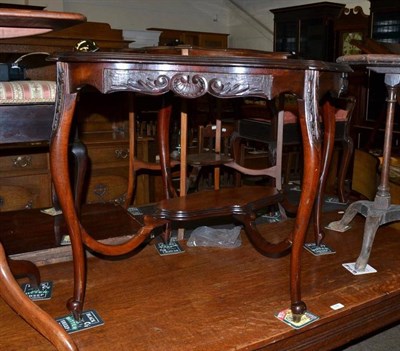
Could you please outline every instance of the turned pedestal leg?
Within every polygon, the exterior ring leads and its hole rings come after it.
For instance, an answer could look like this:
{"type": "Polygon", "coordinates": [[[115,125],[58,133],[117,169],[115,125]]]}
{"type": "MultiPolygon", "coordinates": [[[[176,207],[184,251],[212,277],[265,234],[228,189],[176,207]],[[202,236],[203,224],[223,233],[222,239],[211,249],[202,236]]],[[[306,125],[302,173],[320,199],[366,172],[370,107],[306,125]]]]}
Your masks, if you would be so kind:
{"type": "MultiPolygon", "coordinates": [[[[354,145],[353,140],[346,132],[346,134],[342,142],[342,146],[343,152],[342,161],[339,170],[337,185],[338,197],[340,202],[344,203],[348,202],[347,201],[345,186],[345,182],[350,161],[352,155],[354,151],[354,145]]],[[[349,124],[349,120],[347,123],[349,124]]],[[[345,127],[348,128],[348,126],[345,127]]]]}

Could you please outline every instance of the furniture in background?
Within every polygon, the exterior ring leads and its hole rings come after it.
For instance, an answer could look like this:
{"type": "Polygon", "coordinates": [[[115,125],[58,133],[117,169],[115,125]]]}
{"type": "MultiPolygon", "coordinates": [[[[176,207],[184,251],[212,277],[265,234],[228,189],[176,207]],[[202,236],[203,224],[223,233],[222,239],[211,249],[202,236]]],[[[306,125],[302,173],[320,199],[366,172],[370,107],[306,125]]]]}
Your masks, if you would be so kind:
{"type": "MultiPolygon", "coordinates": [[[[246,117],[238,121],[238,130],[240,137],[261,142],[266,142],[269,146],[269,153],[273,153],[276,160],[282,160],[282,172],[278,172],[279,178],[282,174],[282,179],[278,179],[278,183],[283,185],[285,189],[292,180],[300,180],[301,170],[301,134],[296,113],[296,109],[291,102],[292,98],[287,96],[282,98],[278,104],[272,103],[267,105],[256,102],[243,105],[242,114],[246,117]],[[283,111],[283,126],[279,126],[278,110],[283,111]],[[279,142],[276,141],[282,132],[282,150],[278,149],[279,142]]],[[[334,182],[336,186],[338,195],[341,202],[346,202],[345,186],[345,182],[349,164],[353,153],[353,142],[350,136],[350,127],[354,109],[356,102],[354,98],[350,97],[346,98],[342,97],[336,100],[336,106],[335,119],[336,123],[335,138],[335,143],[340,143],[341,157],[341,162],[337,172],[335,168],[334,182]]]]}
{"type": "Polygon", "coordinates": [[[364,14],[362,7],[358,6],[351,9],[349,8],[343,8],[338,16],[334,21],[335,45],[335,57],[346,55],[357,54],[361,53],[361,50],[358,46],[354,45],[354,41],[361,41],[366,40],[369,36],[369,15],[364,14]]]}
{"type": "Polygon", "coordinates": [[[329,2],[319,2],[311,4],[281,8],[270,10],[274,15],[274,51],[292,52],[304,59],[312,59],[328,61],[336,61],[335,48],[334,21],[345,6],[344,4],[329,2]]]}
{"type": "Polygon", "coordinates": [[[275,187],[280,191],[282,190],[282,164],[283,156],[282,152],[283,148],[283,137],[284,113],[282,110],[279,116],[272,117],[277,119],[276,128],[271,128],[271,125],[266,120],[250,119],[239,119],[237,123],[238,125],[237,135],[233,141],[233,146],[234,162],[229,163],[225,166],[231,167],[243,175],[260,176],[267,176],[271,178],[275,187]],[[270,149],[270,153],[275,153],[267,162],[262,162],[263,167],[258,167],[246,165],[246,160],[243,148],[243,143],[246,141],[252,141],[265,143],[271,147],[273,143],[273,152],[270,149]]]}
{"type": "Polygon", "coordinates": [[[364,237],[361,252],[356,262],[355,267],[356,271],[364,271],[367,265],[376,232],[381,225],[393,222],[400,220],[400,205],[392,205],[390,192],[389,179],[390,163],[392,143],[392,136],[396,103],[398,103],[397,95],[400,85],[400,55],[374,55],[353,55],[340,57],[338,62],[342,62],[352,65],[363,65],[368,69],[380,74],[383,74],[388,96],[387,101],[387,108],[385,134],[380,182],[375,196],[374,201],[357,201],[351,204],[347,209],[341,220],[329,224],[329,229],[340,231],[346,230],[356,214],[360,213],[366,217],[364,232],[364,237]]]}
{"type": "MultiPolygon", "coordinates": [[[[77,350],[75,343],[59,324],[54,319],[41,309],[25,295],[13,276],[9,266],[9,262],[6,257],[2,244],[0,242],[0,294],[4,301],[32,326],[36,329],[54,345],[59,350],[77,350]]],[[[55,29],[59,29],[86,21],[85,17],[79,14],[45,11],[26,9],[5,8],[0,10],[0,20],[1,34],[2,38],[7,38],[31,35],[49,32],[55,29]]],[[[12,140],[17,144],[21,142],[32,142],[37,141],[35,131],[29,131],[25,136],[18,135],[19,140],[12,140]]],[[[16,263],[16,267],[19,275],[22,264],[22,270],[27,269],[32,270],[32,265],[20,263],[16,263]]],[[[7,133],[1,136],[0,144],[7,141],[7,133]]],[[[20,126],[19,130],[25,130],[20,126]]],[[[38,141],[42,140],[40,135],[38,141]]],[[[36,275],[39,273],[34,269],[36,275]]]]}
{"type": "Polygon", "coordinates": [[[277,140],[279,125],[278,111],[284,111],[283,117],[282,154],[282,177],[279,181],[283,188],[287,187],[289,182],[294,180],[299,181],[301,178],[301,131],[295,115],[297,108],[297,102],[295,98],[288,98],[288,95],[281,95],[278,101],[264,101],[260,99],[246,99],[241,106],[241,114],[242,118],[238,120],[238,134],[246,143],[251,149],[252,141],[266,145],[260,149],[267,148],[267,152],[258,154],[257,149],[252,153],[246,149],[247,145],[242,148],[241,162],[250,164],[252,159],[264,165],[273,164],[275,159],[279,159],[279,153],[277,149],[277,140]],[[291,104],[284,104],[289,100],[291,104]]]}
{"type": "MultiPolygon", "coordinates": [[[[84,187],[83,202],[88,203],[110,201],[119,203],[123,202],[128,184],[128,173],[129,163],[126,153],[129,148],[128,129],[128,101],[122,96],[105,96],[100,99],[98,93],[85,89],[85,93],[81,94],[79,114],[76,119],[76,127],[79,131],[79,139],[83,141],[87,147],[90,159],[84,187]]],[[[1,210],[5,211],[23,207],[27,205],[34,208],[52,207],[51,188],[51,179],[48,158],[48,147],[44,144],[33,149],[29,144],[24,146],[0,151],[0,177],[2,185],[2,195],[4,200],[1,210]],[[24,165],[28,160],[31,164],[24,167],[13,166],[14,159],[20,165],[24,165]]],[[[0,54],[1,62],[13,62],[27,54],[36,53],[72,51],[77,42],[87,38],[95,41],[102,51],[113,51],[128,48],[129,42],[123,40],[121,30],[111,29],[107,23],[85,22],[64,29],[35,36],[1,39],[0,44],[0,54]]],[[[26,69],[26,75],[28,80],[55,81],[56,77],[55,63],[46,61],[43,53],[25,56],[20,62],[26,69]]],[[[151,184],[149,191],[147,187],[138,187],[135,205],[140,205],[157,199],[154,182],[154,177],[140,176],[138,181],[151,184]]],[[[155,157],[155,146],[154,137],[138,139],[138,152],[151,158],[155,157]]],[[[2,113],[1,119],[6,118],[7,128],[12,128],[12,124],[16,123],[9,114],[2,113]]],[[[51,119],[48,124],[42,120],[43,131],[51,132],[51,119]]],[[[50,116],[55,104],[49,106],[37,106],[36,109],[47,109],[50,116]]],[[[1,133],[7,131],[2,127],[1,133]]]]}
{"type": "MultiPolygon", "coordinates": [[[[135,197],[128,194],[130,149],[128,128],[130,111],[128,94],[107,95],[99,99],[98,92],[86,91],[81,95],[76,117],[79,139],[87,146],[89,162],[84,184],[83,203],[110,203],[123,204],[127,202],[127,206],[135,205],[137,206],[157,200],[154,182],[155,176],[140,174],[136,180],[140,186],[135,188],[135,197]]],[[[154,132],[148,135],[145,131],[143,134],[138,134],[135,140],[135,148],[131,151],[140,159],[147,162],[155,161],[156,151],[156,144],[154,132]]]]}
{"type": "MultiPolygon", "coordinates": [[[[362,66],[354,66],[354,73],[349,75],[349,93],[356,98],[358,102],[355,111],[355,116],[352,128],[352,136],[356,143],[357,147],[367,150],[374,150],[381,149],[384,139],[386,113],[384,76],[375,72],[367,70],[362,66]]],[[[400,53],[400,12],[397,4],[393,2],[385,0],[381,1],[375,0],[370,0],[370,16],[365,16],[358,12],[357,16],[353,16],[347,20],[347,27],[353,26],[352,33],[365,33],[365,28],[368,28],[368,35],[362,35],[361,38],[353,38],[349,43],[352,48],[358,49],[358,51],[353,51],[352,54],[396,54],[400,53]],[[364,23],[366,18],[368,19],[368,24],[364,23]]],[[[397,152],[400,140],[399,135],[399,128],[396,122],[393,128],[393,151],[397,152]]],[[[346,30],[343,28],[337,34],[345,34],[346,30]]],[[[396,107],[396,117],[399,113],[399,109],[396,107]]],[[[342,54],[339,50],[338,57],[342,54]]]]}
{"type": "MultiPolygon", "coordinates": [[[[371,39],[381,46],[386,49],[386,54],[400,54],[400,10],[397,3],[386,0],[381,1],[375,0],[370,0],[370,31],[371,39]]],[[[370,79],[368,84],[367,111],[363,125],[364,127],[372,126],[371,136],[367,139],[369,148],[380,148],[384,141],[386,113],[387,108],[385,103],[386,97],[386,89],[383,75],[371,70],[369,74],[370,79]]],[[[392,148],[398,150],[400,143],[400,127],[396,121],[393,128],[392,148]]],[[[398,107],[396,107],[395,114],[395,122],[400,115],[398,107]]],[[[383,52],[373,52],[372,53],[380,54],[383,52]]]]}
{"type": "Polygon", "coordinates": [[[353,166],[351,186],[351,190],[371,201],[375,198],[378,182],[378,172],[379,160],[377,157],[370,153],[360,149],[356,149],[354,153],[354,161],[353,166]]]}
{"type": "Polygon", "coordinates": [[[336,167],[338,168],[336,179],[336,190],[340,202],[345,203],[347,202],[347,196],[345,187],[345,183],[347,178],[349,166],[354,152],[354,142],[351,136],[351,132],[352,120],[354,115],[354,111],[356,107],[356,100],[353,96],[349,97],[338,99],[337,105],[338,107],[335,114],[336,126],[335,139],[335,143],[340,144],[341,157],[339,158],[340,166],[336,167]]]}
{"type": "Polygon", "coordinates": [[[217,191],[221,185],[220,176],[221,178],[221,166],[233,161],[230,148],[231,139],[235,128],[234,123],[224,123],[218,118],[215,125],[211,124],[204,126],[199,126],[197,136],[197,151],[190,150],[187,156],[187,163],[191,168],[189,176],[189,182],[194,184],[194,189],[199,190],[199,182],[202,180],[209,185],[204,187],[207,189],[212,185],[217,191]],[[212,168],[213,177],[211,179],[206,175],[210,174],[210,168],[212,168]]]}
{"type": "MultiPolygon", "coordinates": [[[[137,200],[140,182],[140,177],[142,177],[142,185],[149,184],[147,176],[143,174],[139,176],[139,172],[155,172],[159,174],[161,170],[161,166],[159,162],[159,150],[157,150],[157,156],[149,158],[148,152],[140,152],[140,141],[146,131],[143,126],[149,126],[150,121],[140,122],[143,111],[140,101],[146,96],[141,95],[137,96],[135,94],[129,93],[128,101],[129,105],[129,123],[128,127],[129,141],[129,165],[127,189],[124,205],[127,209],[135,197],[137,200]]],[[[146,105],[152,105],[152,111],[156,116],[156,122],[151,120],[158,135],[161,122],[166,116],[170,116],[172,108],[170,103],[167,103],[171,97],[167,95],[162,97],[152,104],[148,101],[146,105]]],[[[160,199],[172,196],[176,196],[176,190],[170,177],[167,183],[163,183],[158,195],[160,199]]],[[[170,167],[172,168],[178,165],[179,161],[172,160],[170,167]]],[[[165,236],[169,235],[169,230],[167,230],[165,236]]],[[[153,140],[156,139],[154,132],[153,140]]]]}
{"type": "MultiPolygon", "coordinates": [[[[111,28],[109,24],[105,23],[88,21],[83,23],[73,25],[65,29],[58,28],[58,30],[34,36],[29,36],[21,38],[12,38],[2,39],[0,43],[0,54],[1,62],[6,62],[11,63],[25,54],[45,52],[48,53],[69,51],[73,50],[77,43],[85,39],[93,40],[102,51],[115,51],[128,48],[130,42],[123,40],[122,30],[111,28]]],[[[27,68],[27,74],[30,79],[39,80],[55,80],[56,76],[54,63],[49,62],[43,63],[43,55],[31,55],[21,61],[27,68]]]]}
{"type": "Polygon", "coordinates": [[[389,43],[400,43],[400,10],[397,3],[388,0],[369,0],[371,4],[370,6],[371,14],[371,37],[379,42],[389,43]]]}
{"type": "Polygon", "coordinates": [[[216,33],[208,32],[198,32],[194,31],[182,30],[159,28],[147,28],[147,30],[161,31],[158,46],[166,46],[187,45],[199,47],[210,48],[228,48],[228,38],[229,34],[216,33]]]}
{"type": "Polygon", "coordinates": [[[48,158],[48,141],[50,140],[51,128],[54,112],[55,93],[56,83],[52,81],[32,81],[0,82],[0,139],[2,143],[0,162],[0,211],[50,207],[52,202],[51,179],[48,158]]]}

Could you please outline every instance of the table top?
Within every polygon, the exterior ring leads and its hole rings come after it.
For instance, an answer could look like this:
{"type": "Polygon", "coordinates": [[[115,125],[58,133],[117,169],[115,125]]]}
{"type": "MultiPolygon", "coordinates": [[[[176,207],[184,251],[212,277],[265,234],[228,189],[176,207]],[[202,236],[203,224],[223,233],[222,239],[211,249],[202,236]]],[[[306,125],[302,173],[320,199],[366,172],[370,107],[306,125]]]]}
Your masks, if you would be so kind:
{"type": "Polygon", "coordinates": [[[400,55],[394,54],[362,54],[358,55],[352,55],[342,56],[337,59],[337,62],[347,64],[351,66],[360,66],[362,65],[369,69],[378,73],[391,73],[396,75],[400,74],[400,55]]]}
{"type": "Polygon", "coordinates": [[[59,62],[62,72],[61,63],[67,64],[73,73],[69,74],[68,84],[70,91],[78,90],[83,85],[90,85],[103,93],[122,91],[127,91],[153,95],[160,95],[171,91],[178,96],[185,98],[196,98],[208,93],[219,98],[232,98],[248,96],[266,98],[270,100],[283,91],[289,91],[298,95],[303,95],[305,90],[313,89],[312,86],[319,80],[318,95],[323,96],[329,91],[340,94],[344,86],[343,81],[344,74],[352,71],[349,65],[330,62],[269,57],[234,55],[227,55],[225,51],[219,56],[198,55],[194,56],[189,55],[127,52],[70,52],[56,53],[46,59],[59,62]],[[336,79],[332,79],[332,75],[336,75],[336,79]]]}
{"type": "Polygon", "coordinates": [[[274,58],[280,58],[284,59],[292,57],[292,53],[286,52],[264,51],[260,50],[236,48],[212,48],[189,45],[178,45],[174,46],[156,46],[137,48],[133,48],[125,49],[126,52],[147,53],[168,54],[190,56],[230,56],[228,57],[237,56],[255,57],[274,58]]]}
{"type": "MultiPolygon", "coordinates": [[[[215,67],[221,66],[226,67],[266,68],[275,69],[298,70],[313,70],[337,72],[352,72],[351,68],[346,64],[312,60],[287,59],[282,57],[266,56],[237,55],[233,52],[229,56],[224,50],[224,54],[220,56],[212,55],[214,56],[204,55],[190,56],[167,54],[128,52],[72,52],[56,53],[48,58],[48,60],[72,63],[120,63],[135,64],[139,63],[148,64],[176,64],[215,67]]],[[[239,74],[242,72],[236,71],[235,73],[239,74]]]]}
{"type": "Polygon", "coordinates": [[[86,17],[83,15],[75,13],[49,11],[43,10],[0,8],[0,38],[9,38],[42,34],[50,31],[63,29],[86,21],[86,17]]]}
{"type": "Polygon", "coordinates": [[[337,63],[343,63],[351,65],[360,65],[377,66],[381,65],[390,66],[400,66],[400,55],[394,54],[360,54],[358,55],[351,55],[341,56],[337,58],[337,63]]]}

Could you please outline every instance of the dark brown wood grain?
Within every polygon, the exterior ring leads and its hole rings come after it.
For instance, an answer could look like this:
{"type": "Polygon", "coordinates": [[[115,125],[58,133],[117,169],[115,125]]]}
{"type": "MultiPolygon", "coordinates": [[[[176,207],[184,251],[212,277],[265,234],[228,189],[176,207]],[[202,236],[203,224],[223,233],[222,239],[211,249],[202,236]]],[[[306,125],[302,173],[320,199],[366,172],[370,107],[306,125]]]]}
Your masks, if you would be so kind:
{"type": "MultiPolygon", "coordinates": [[[[68,234],[62,214],[55,217],[43,213],[38,209],[0,212],[0,240],[3,244],[7,253],[13,255],[42,250],[55,248],[60,246],[61,236],[68,234]]],[[[96,239],[101,240],[128,235],[136,232],[140,227],[140,223],[131,216],[120,206],[108,203],[110,204],[98,204],[84,205],[81,214],[81,220],[86,229],[93,233],[96,239]]]]}
{"type": "Polygon", "coordinates": [[[48,11],[42,11],[27,9],[20,9],[0,8],[0,27],[2,27],[2,38],[13,38],[21,36],[33,35],[48,32],[53,30],[57,30],[78,24],[86,21],[86,17],[80,14],[72,13],[48,11]]]}
{"type": "MultiPolygon", "coordinates": [[[[121,260],[88,259],[88,284],[85,309],[95,309],[106,322],[103,326],[70,335],[81,351],[111,350],[115,349],[140,351],[157,350],[180,351],[266,350],[270,351],[301,350],[331,350],[387,325],[400,320],[400,268],[396,259],[400,244],[397,231],[389,227],[379,228],[370,263],[379,272],[355,277],[342,267],[342,263],[354,262],[361,246],[364,220],[361,215],[352,222],[352,228],[346,233],[327,231],[325,241],[337,254],[318,257],[304,251],[302,267],[303,293],[309,311],[318,315],[320,320],[297,331],[276,319],[273,314],[288,307],[290,297],[287,289],[290,258],[274,259],[263,257],[255,251],[242,233],[242,246],[236,249],[188,247],[182,242],[185,253],[169,256],[159,256],[152,242],[132,258],[121,260]],[[329,306],[341,302],[345,308],[335,311],[329,306]]],[[[1,347],[7,350],[45,351],[54,349],[45,339],[33,331],[4,304],[0,301],[0,331],[1,347]]],[[[53,299],[36,303],[52,316],[57,317],[67,314],[64,303],[70,295],[72,280],[72,262],[40,267],[42,279],[54,281],[53,299]]],[[[293,225],[293,219],[277,224],[264,224],[261,229],[262,233],[278,240],[288,234],[293,225]]],[[[338,213],[322,215],[323,226],[341,217],[338,213]]],[[[309,229],[307,239],[313,241],[313,231],[309,229]]]]}

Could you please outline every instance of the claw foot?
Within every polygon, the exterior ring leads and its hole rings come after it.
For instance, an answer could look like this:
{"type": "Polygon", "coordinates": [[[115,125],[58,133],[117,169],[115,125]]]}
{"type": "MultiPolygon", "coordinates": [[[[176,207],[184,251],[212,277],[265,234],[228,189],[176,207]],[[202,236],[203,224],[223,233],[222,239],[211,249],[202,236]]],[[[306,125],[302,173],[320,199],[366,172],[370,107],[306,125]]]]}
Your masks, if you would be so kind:
{"type": "Polygon", "coordinates": [[[351,228],[347,225],[342,223],[342,221],[338,220],[340,221],[335,221],[328,224],[327,229],[339,232],[343,232],[351,228]]]}

